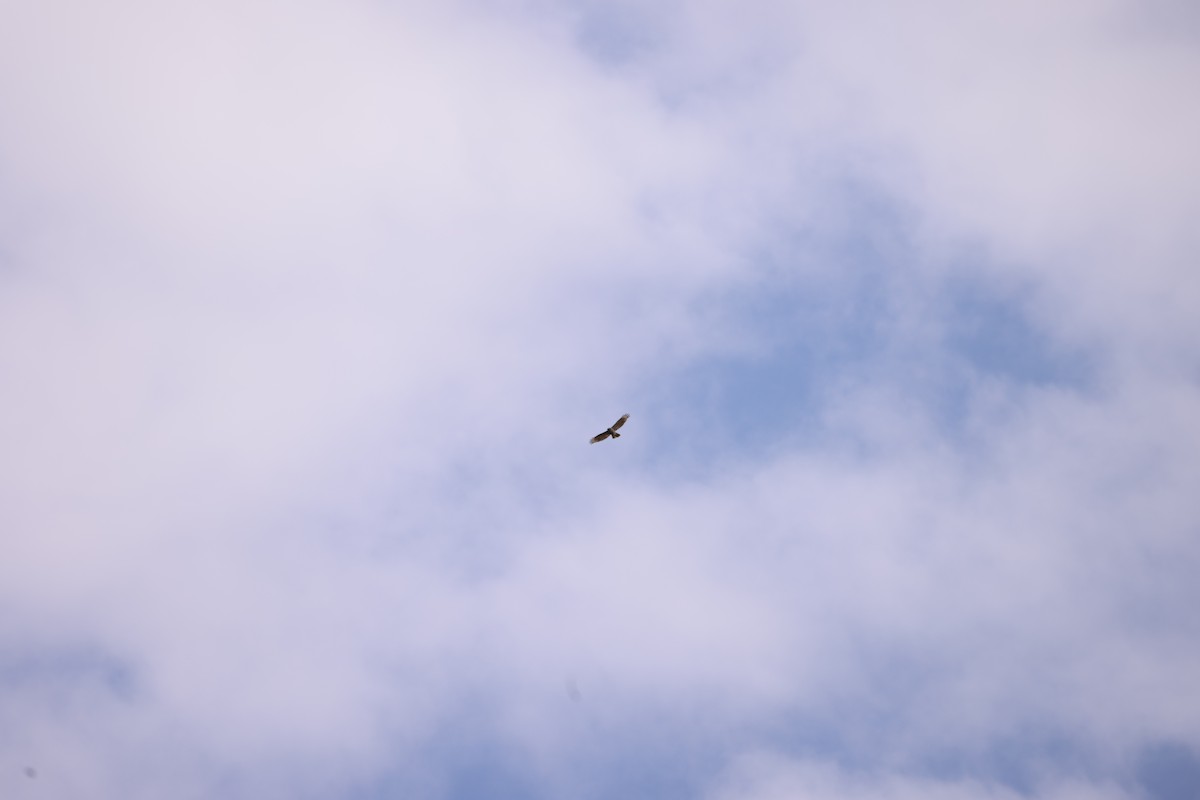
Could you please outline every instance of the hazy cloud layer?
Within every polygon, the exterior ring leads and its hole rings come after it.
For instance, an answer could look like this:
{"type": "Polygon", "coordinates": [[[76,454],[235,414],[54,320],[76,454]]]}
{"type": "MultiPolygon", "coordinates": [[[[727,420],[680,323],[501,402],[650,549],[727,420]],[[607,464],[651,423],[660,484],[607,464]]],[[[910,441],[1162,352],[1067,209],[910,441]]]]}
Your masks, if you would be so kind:
{"type": "Polygon", "coordinates": [[[719,800],[906,798],[1182,799],[1200,778],[1200,500],[1200,284],[1198,264],[1200,21],[1187,3],[805,3],[346,3],[170,5],[126,2],[0,5],[0,795],[6,797],[707,797],[719,800]],[[589,447],[586,439],[625,411],[633,414],[622,440],[589,447]]]}

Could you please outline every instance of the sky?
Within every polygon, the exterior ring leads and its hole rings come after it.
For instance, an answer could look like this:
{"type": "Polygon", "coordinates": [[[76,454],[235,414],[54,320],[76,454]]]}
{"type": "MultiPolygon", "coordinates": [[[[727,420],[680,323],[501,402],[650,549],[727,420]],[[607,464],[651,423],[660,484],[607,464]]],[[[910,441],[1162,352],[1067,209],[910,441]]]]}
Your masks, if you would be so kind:
{"type": "Polygon", "coordinates": [[[207,2],[0,0],[0,796],[7,798],[293,798],[839,800],[1186,800],[1200,783],[1200,419],[1200,11],[1188,0],[752,2],[591,0],[215,0],[207,2]],[[623,412],[631,415],[619,441],[587,442],[623,412]]]}

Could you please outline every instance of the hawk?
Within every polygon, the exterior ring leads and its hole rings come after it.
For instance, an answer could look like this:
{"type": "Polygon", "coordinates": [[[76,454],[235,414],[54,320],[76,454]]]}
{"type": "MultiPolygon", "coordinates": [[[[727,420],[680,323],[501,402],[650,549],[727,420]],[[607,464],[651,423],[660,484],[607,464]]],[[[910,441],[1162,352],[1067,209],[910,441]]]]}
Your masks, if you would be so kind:
{"type": "Polygon", "coordinates": [[[615,423],[603,432],[591,438],[589,443],[596,443],[610,437],[618,438],[622,435],[617,432],[628,419],[630,415],[626,413],[619,418],[615,423]]]}

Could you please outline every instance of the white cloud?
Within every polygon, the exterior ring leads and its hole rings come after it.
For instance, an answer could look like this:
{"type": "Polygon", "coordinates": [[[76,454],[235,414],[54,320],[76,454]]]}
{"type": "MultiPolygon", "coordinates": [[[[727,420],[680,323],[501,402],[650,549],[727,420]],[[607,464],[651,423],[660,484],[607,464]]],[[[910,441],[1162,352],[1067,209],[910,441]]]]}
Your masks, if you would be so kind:
{"type": "MultiPolygon", "coordinates": [[[[339,796],[397,785],[412,795],[465,794],[462,759],[509,763],[534,796],[616,793],[616,774],[678,774],[677,792],[725,797],[1011,797],[1023,779],[1043,798],[1135,797],[1138,754],[1164,740],[1200,749],[1200,711],[1189,692],[1200,661],[1195,623],[1197,416],[1195,290],[1195,60],[1185,28],[1121,4],[960,8],[932,1],[900,11],[880,4],[633,7],[216,4],[193,10],[133,2],[99,8],[63,2],[0,11],[0,487],[0,765],[35,761],[44,796],[339,796]],[[847,359],[839,342],[809,342],[823,384],[812,392],[813,437],[782,432],[768,454],[738,450],[726,431],[707,452],[664,435],[707,437],[696,398],[680,397],[669,379],[698,357],[781,350],[774,319],[747,319],[731,296],[790,297],[800,286],[835,324],[817,329],[833,338],[869,327],[878,345],[847,359]],[[944,285],[967,276],[1012,306],[1055,347],[1086,349],[1096,364],[1088,381],[1042,383],[991,371],[954,346],[944,285]],[[839,305],[862,284],[884,296],[882,318],[866,319],[839,305]],[[633,412],[627,438],[590,449],[584,439],[623,410],[633,412]],[[963,420],[947,426],[936,394],[960,390],[963,420]],[[962,780],[935,775],[939,757],[966,764],[962,780]],[[1043,743],[1059,741],[1075,761],[1056,765],[1043,743]],[[1025,748],[1001,764],[991,754],[1013,740],[1025,748]],[[697,452],[715,460],[707,469],[678,469],[697,452]],[[840,769],[804,755],[819,744],[840,769]]],[[[0,793],[31,792],[31,778],[3,771],[0,793]]]]}
{"type": "Polygon", "coordinates": [[[879,798],[883,800],[906,800],[920,798],[944,798],[958,800],[1014,800],[1021,797],[1035,797],[1041,800],[1116,800],[1131,796],[1112,784],[1077,781],[1062,781],[1047,789],[1030,795],[995,785],[972,780],[855,776],[818,763],[791,762],[777,757],[759,755],[742,760],[727,779],[725,785],[714,797],[730,800],[766,800],[792,798],[807,800],[854,800],[858,798],[879,798]]]}

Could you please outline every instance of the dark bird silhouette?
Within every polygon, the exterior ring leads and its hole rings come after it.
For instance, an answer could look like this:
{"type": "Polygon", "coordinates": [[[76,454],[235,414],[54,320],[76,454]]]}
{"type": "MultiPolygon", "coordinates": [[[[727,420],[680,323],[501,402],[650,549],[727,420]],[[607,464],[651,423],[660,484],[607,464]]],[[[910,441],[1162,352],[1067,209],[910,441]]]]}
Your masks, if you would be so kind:
{"type": "Polygon", "coordinates": [[[614,438],[618,438],[622,435],[616,431],[623,426],[630,416],[627,412],[619,418],[615,423],[603,432],[591,438],[589,443],[596,443],[610,437],[614,438]]]}

